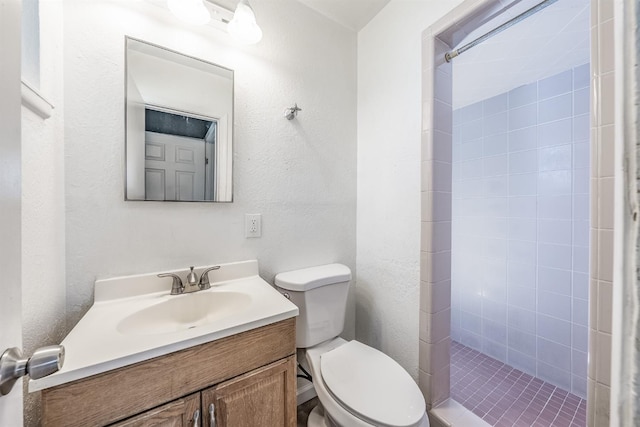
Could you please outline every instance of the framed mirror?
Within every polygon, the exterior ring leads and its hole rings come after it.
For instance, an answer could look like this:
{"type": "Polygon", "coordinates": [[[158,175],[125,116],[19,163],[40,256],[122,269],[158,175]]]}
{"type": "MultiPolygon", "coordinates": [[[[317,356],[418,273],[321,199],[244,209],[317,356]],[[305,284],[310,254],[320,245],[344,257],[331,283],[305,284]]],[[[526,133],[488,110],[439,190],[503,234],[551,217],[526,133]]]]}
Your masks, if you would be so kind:
{"type": "Polygon", "coordinates": [[[126,118],[125,200],[158,201],[231,202],[233,186],[233,71],[223,67],[139,40],[126,37],[126,118]]]}

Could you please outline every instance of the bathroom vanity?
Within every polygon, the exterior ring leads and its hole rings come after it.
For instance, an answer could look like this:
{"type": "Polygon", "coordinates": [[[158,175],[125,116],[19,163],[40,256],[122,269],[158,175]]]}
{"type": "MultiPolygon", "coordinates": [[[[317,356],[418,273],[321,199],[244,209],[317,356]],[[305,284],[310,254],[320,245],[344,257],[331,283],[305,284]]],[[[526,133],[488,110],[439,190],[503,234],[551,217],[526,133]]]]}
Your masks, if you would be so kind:
{"type": "Polygon", "coordinates": [[[159,280],[153,275],[133,276],[96,283],[96,303],[63,341],[68,358],[62,370],[52,376],[30,382],[30,391],[42,390],[42,426],[140,426],[155,425],[186,426],[266,426],[296,426],[296,396],[295,319],[297,308],[257,275],[257,261],[224,265],[211,276],[212,289],[182,296],[169,296],[165,280],[162,292],[150,292],[159,280]],[[214,301],[218,297],[236,309],[226,312],[216,304],[206,303],[215,316],[198,306],[200,301],[214,301]],[[153,316],[166,316],[164,324],[153,316]],[[131,296],[132,288],[144,293],[131,296]]]}

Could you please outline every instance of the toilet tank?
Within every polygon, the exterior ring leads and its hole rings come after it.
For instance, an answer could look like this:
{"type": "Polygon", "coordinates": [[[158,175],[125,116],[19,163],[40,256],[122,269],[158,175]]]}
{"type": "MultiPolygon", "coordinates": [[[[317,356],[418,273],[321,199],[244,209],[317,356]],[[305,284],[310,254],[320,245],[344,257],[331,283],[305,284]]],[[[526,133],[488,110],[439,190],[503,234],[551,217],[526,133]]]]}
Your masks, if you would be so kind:
{"type": "Polygon", "coordinates": [[[329,264],[320,266],[291,271],[277,274],[275,278],[275,285],[290,296],[291,301],[299,308],[299,314],[296,320],[296,348],[307,348],[336,337],[340,335],[344,327],[347,297],[351,272],[347,266],[340,264],[329,264]]]}

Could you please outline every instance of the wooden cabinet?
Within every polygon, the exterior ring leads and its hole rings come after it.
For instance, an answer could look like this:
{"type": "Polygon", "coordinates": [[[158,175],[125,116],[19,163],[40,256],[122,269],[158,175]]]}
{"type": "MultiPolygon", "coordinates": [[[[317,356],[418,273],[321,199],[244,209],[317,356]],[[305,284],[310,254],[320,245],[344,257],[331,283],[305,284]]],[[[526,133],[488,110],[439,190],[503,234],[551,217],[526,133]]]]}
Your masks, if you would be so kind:
{"type": "Polygon", "coordinates": [[[118,427],[149,426],[210,426],[209,407],[213,403],[216,417],[216,427],[296,427],[296,413],[295,319],[292,318],[235,335],[97,375],[51,388],[42,391],[42,426],[84,427],[113,425],[118,427]],[[196,409],[200,410],[198,423],[194,423],[193,415],[196,409]]]}
{"type": "Polygon", "coordinates": [[[205,427],[214,425],[218,427],[255,427],[296,426],[295,374],[296,374],[295,356],[291,356],[212,387],[153,409],[131,418],[111,425],[113,427],[205,427]]]}
{"type": "Polygon", "coordinates": [[[210,426],[212,411],[215,417],[215,427],[221,427],[249,426],[255,427],[296,426],[296,396],[295,392],[296,376],[295,357],[290,357],[284,360],[277,362],[211,388],[202,392],[203,426],[210,426]]]}

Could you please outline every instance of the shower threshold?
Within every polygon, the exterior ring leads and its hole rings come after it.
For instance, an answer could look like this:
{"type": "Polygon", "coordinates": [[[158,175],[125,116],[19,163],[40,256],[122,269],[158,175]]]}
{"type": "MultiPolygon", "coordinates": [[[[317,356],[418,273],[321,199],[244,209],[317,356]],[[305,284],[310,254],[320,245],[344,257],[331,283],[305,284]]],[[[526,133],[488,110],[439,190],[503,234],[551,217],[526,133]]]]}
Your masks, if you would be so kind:
{"type": "Polygon", "coordinates": [[[451,345],[451,397],[489,424],[498,427],[582,427],[586,426],[586,400],[514,368],[473,349],[452,340],[451,345]]]}

